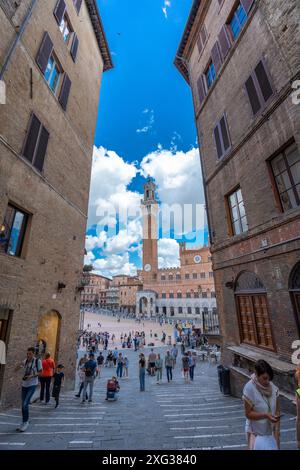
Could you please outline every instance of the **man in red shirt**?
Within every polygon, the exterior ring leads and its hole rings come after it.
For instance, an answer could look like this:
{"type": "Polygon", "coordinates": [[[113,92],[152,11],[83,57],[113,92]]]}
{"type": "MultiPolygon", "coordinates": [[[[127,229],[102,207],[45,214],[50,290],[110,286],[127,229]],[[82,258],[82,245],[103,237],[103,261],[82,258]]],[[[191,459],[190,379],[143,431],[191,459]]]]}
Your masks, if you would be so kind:
{"type": "Polygon", "coordinates": [[[50,390],[51,380],[55,371],[55,363],[53,359],[51,357],[50,353],[46,353],[45,358],[44,360],[43,358],[42,365],[43,371],[40,377],[39,378],[41,386],[40,395],[40,399],[41,403],[44,399],[44,395],[45,389],[46,387],[46,393],[45,404],[48,404],[50,400],[50,390]]]}

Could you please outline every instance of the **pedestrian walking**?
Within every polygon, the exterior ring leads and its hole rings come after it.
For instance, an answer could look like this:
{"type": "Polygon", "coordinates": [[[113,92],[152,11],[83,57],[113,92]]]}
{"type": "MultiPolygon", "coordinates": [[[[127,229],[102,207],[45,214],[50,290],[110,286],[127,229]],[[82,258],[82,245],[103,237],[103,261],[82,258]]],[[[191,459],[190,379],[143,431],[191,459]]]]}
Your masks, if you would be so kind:
{"type": "Polygon", "coordinates": [[[117,363],[118,355],[119,354],[117,348],[116,346],[113,352],[113,363],[116,368],[117,363]]]}
{"type": "Polygon", "coordinates": [[[129,365],[129,361],[127,357],[124,358],[123,371],[124,371],[123,373],[124,377],[128,377],[128,371],[129,365]]]}
{"type": "Polygon", "coordinates": [[[49,352],[45,354],[45,359],[42,360],[42,367],[43,371],[39,377],[40,385],[41,385],[40,394],[40,402],[44,402],[44,395],[45,397],[45,402],[46,406],[49,403],[50,399],[50,391],[51,381],[55,371],[55,365],[54,361],[51,357],[50,353],[49,352]]]}
{"type": "Polygon", "coordinates": [[[143,353],[140,354],[139,365],[139,373],[140,387],[140,391],[145,391],[145,381],[146,365],[146,361],[145,357],[143,353]]]}
{"type": "Polygon", "coordinates": [[[185,353],[182,358],[182,367],[183,377],[185,380],[185,382],[188,382],[189,376],[189,358],[188,353],[185,353]]]}
{"type": "Polygon", "coordinates": [[[295,375],[297,389],[296,390],[296,403],[297,409],[296,428],[296,432],[297,448],[300,449],[300,363],[297,367],[295,375]]]}
{"type": "MultiPolygon", "coordinates": [[[[82,368],[78,370],[79,382],[79,390],[75,397],[80,398],[82,392],[84,388],[85,374],[85,373],[83,369],[83,365],[82,368]]],[[[88,397],[87,393],[86,392],[86,394],[85,396],[87,401],[88,397]]]]}
{"type": "Polygon", "coordinates": [[[251,375],[251,379],[248,381],[243,390],[243,397],[245,409],[246,421],[246,431],[249,450],[278,450],[280,447],[280,418],[279,395],[279,390],[272,382],[274,373],[270,365],[265,360],[258,360],[255,365],[255,373],[251,375]]]}
{"type": "Polygon", "coordinates": [[[153,376],[155,375],[155,366],[156,356],[157,358],[156,353],[155,354],[153,349],[154,348],[152,348],[148,358],[149,367],[150,371],[150,375],[153,376]]]}
{"type": "Polygon", "coordinates": [[[63,388],[64,380],[64,375],[63,371],[64,367],[61,363],[57,367],[56,371],[53,376],[53,380],[52,397],[55,398],[55,408],[57,408],[59,404],[59,397],[61,389],[62,386],[63,388]]]}
{"type": "Polygon", "coordinates": [[[86,354],[84,354],[84,356],[80,358],[79,363],[78,361],[77,371],[79,371],[88,360],[88,355],[86,354]]]}
{"type": "Polygon", "coordinates": [[[191,351],[190,350],[188,354],[189,362],[189,376],[191,381],[195,380],[194,379],[194,371],[196,363],[195,358],[191,351]]]}
{"type": "Polygon", "coordinates": [[[92,352],[89,356],[89,360],[84,364],[83,369],[85,373],[85,378],[84,382],[83,395],[82,403],[85,403],[86,399],[86,394],[88,386],[89,386],[89,391],[88,402],[92,402],[93,391],[94,381],[98,373],[97,367],[97,363],[94,359],[94,355],[92,352]]]}
{"type": "Polygon", "coordinates": [[[168,382],[172,381],[173,377],[172,375],[172,371],[174,363],[174,360],[169,350],[166,352],[165,361],[165,365],[166,369],[167,377],[168,382]]]}
{"type": "Polygon", "coordinates": [[[174,362],[174,367],[175,367],[178,354],[178,349],[176,345],[177,344],[173,344],[173,346],[171,350],[171,354],[173,358],[174,362]]]}
{"type": "Polygon", "coordinates": [[[155,366],[157,377],[157,384],[158,384],[162,381],[162,377],[163,361],[159,353],[158,352],[157,357],[155,362],[155,366]]]}
{"type": "Polygon", "coordinates": [[[102,353],[103,352],[100,352],[98,357],[97,358],[98,375],[98,376],[100,380],[101,372],[104,362],[104,357],[102,353]]]}
{"type": "Polygon", "coordinates": [[[123,358],[122,353],[119,353],[117,360],[117,369],[116,374],[117,372],[117,377],[119,377],[121,378],[123,374],[123,358]]]}
{"type": "Polygon", "coordinates": [[[35,391],[38,384],[38,378],[42,371],[42,365],[41,360],[35,357],[35,347],[30,347],[27,351],[27,358],[23,361],[21,365],[16,368],[16,371],[22,368],[24,369],[24,373],[22,381],[22,421],[21,425],[17,429],[17,431],[24,432],[27,430],[29,423],[29,407],[30,401],[35,391]]]}

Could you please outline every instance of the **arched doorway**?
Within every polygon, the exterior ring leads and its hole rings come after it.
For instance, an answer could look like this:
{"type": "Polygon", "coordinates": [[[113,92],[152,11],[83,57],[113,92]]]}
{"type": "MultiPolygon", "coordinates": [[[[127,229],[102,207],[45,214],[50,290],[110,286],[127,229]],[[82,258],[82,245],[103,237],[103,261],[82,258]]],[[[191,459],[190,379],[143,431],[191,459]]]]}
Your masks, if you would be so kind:
{"type": "Polygon", "coordinates": [[[148,309],[148,299],[146,297],[142,297],[139,302],[139,313],[142,315],[147,315],[148,309]]]}
{"type": "Polygon", "coordinates": [[[291,273],[289,281],[289,290],[294,310],[298,331],[299,337],[300,335],[300,262],[298,262],[294,267],[291,273]]]}
{"type": "Polygon", "coordinates": [[[56,361],[58,357],[59,341],[60,329],[61,318],[60,314],[56,311],[52,310],[41,317],[38,325],[37,344],[39,348],[39,353],[49,352],[56,361]]]}
{"type": "Polygon", "coordinates": [[[271,350],[275,350],[275,348],[269,315],[267,297],[267,292],[265,286],[256,274],[252,272],[244,271],[237,278],[235,285],[235,297],[241,343],[246,343],[271,350]]]}

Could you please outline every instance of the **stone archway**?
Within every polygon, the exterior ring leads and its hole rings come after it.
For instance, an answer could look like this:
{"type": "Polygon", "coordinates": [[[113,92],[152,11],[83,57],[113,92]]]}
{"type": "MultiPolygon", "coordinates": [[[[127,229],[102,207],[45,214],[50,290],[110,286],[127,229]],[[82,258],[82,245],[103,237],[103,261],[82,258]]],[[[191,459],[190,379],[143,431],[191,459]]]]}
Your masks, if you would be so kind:
{"type": "Polygon", "coordinates": [[[41,316],[39,321],[37,337],[37,344],[39,347],[39,355],[45,352],[49,352],[54,359],[57,360],[58,356],[61,319],[60,315],[56,310],[52,310],[41,316]]]}

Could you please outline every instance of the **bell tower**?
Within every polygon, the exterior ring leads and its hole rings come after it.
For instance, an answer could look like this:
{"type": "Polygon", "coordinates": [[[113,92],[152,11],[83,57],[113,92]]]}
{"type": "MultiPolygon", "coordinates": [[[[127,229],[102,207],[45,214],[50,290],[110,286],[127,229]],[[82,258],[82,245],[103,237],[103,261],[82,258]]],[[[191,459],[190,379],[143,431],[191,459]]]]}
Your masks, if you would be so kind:
{"type": "Polygon", "coordinates": [[[156,186],[152,178],[148,177],[147,181],[144,186],[144,197],[141,201],[141,204],[143,216],[143,268],[144,274],[156,273],[158,268],[158,257],[157,242],[158,238],[157,227],[158,202],[156,199],[156,186]]]}

